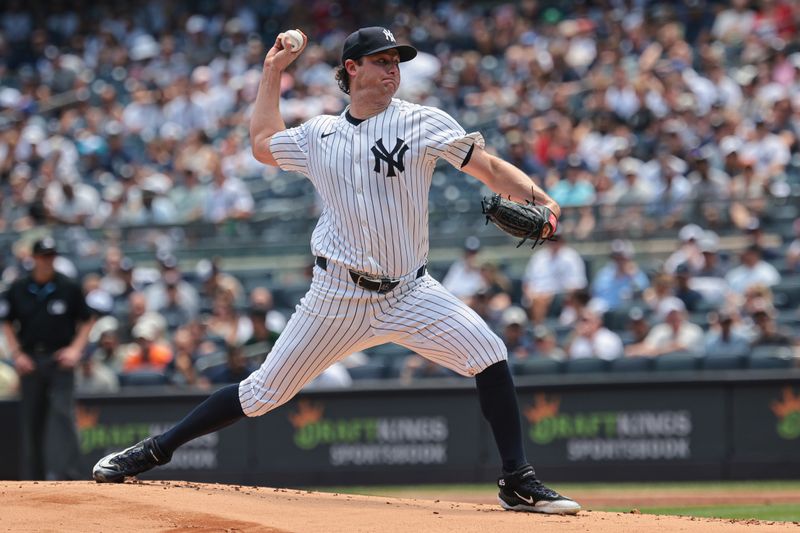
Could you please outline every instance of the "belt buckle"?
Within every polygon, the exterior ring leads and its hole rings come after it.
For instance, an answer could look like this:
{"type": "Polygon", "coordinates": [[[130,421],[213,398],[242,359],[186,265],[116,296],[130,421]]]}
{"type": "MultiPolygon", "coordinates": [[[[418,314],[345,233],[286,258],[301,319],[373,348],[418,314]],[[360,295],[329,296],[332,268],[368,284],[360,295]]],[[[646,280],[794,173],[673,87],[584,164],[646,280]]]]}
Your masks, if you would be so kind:
{"type": "Polygon", "coordinates": [[[358,276],[355,280],[356,285],[368,290],[376,292],[380,294],[386,294],[395,288],[399,282],[399,280],[391,278],[374,278],[362,273],[352,272],[358,276]]]}
{"type": "Polygon", "coordinates": [[[382,278],[384,279],[375,280],[379,282],[379,286],[377,292],[381,294],[385,294],[389,292],[394,289],[397,285],[399,281],[389,278],[382,278]]]}

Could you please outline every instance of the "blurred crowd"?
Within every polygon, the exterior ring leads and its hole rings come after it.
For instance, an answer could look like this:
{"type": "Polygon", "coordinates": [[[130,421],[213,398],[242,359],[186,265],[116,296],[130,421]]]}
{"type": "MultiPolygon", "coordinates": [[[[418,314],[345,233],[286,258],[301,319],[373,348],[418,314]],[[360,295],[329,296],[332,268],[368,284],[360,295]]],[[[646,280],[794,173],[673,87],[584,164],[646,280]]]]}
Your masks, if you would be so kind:
{"type": "Polygon", "coordinates": [[[449,268],[442,284],[462,298],[497,331],[509,348],[509,359],[521,370],[530,359],[545,358],[560,361],[590,358],[612,361],[616,359],[681,354],[696,358],[745,357],[755,353],[782,354],[790,360],[800,360],[800,275],[800,218],[794,224],[795,238],[789,245],[773,248],[765,245],[760,227],[750,228],[743,251],[735,256],[719,248],[719,237],[714,231],[692,224],[679,228],[680,247],[662,261],[653,261],[645,254],[637,254],[632,241],[616,239],[608,243],[607,255],[595,263],[596,268],[588,269],[586,260],[564,239],[550,243],[532,256],[521,279],[518,300],[514,293],[514,280],[507,277],[491,263],[480,259],[480,243],[474,236],[465,242],[463,257],[449,268]],[[794,280],[788,286],[784,279],[794,280]]]}
{"type": "MultiPolygon", "coordinates": [[[[561,233],[577,243],[591,238],[600,229],[619,237],[642,238],[664,230],[681,233],[681,248],[657,268],[637,266],[632,245],[623,238],[614,242],[609,264],[591,273],[567,240],[536,253],[523,280],[506,279],[498,266],[454,272],[452,289],[471,301],[503,333],[526,316],[514,353],[536,352],[542,338],[567,355],[590,353],[596,334],[613,354],[653,354],[668,350],[653,340],[683,338],[683,346],[712,353],[710,335],[729,330],[750,347],[765,335],[753,309],[764,308],[766,329],[786,325],[770,290],[798,269],[799,246],[788,231],[775,251],[757,239],[782,208],[795,209],[800,191],[800,161],[797,156],[800,121],[800,4],[786,0],[661,2],[644,0],[480,2],[389,2],[373,6],[350,0],[249,2],[244,0],[92,3],[82,0],[41,2],[6,1],[0,19],[0,235],[19,235],[19,244],[1,252],[6,285],[25,270],[31,239],[56,227],[101,234],[70,250],[79,256],[92,255],[104,263],[100,272],[85,272],[62,257],[62,268],[81,278],[102,317],[96,355],[118,376],[126,373],[129,357],[119,355],[114,343],[161,362],[155,380],[204,382],[207,368],[235,368],[247,343],[273,338],[280,330],[274,314],[269,328],[259,322],[270,299],[268,287],[244,289],[210,260],[191,274],[175,268],[182,233],[167,230],[151,240],[160,268],[132,265],[112,228],[207,224],[223,226],[253,219],[277,196],[287,194],[281,171],[258,164],[250,153],[248,125],[264,56],[279,31],[297,26],[310,36],[310,45],[282,79],[281,110],[290,126],[320,113],[339,113],[347,103],[333,76],[344,37],[357,26],[384,24],[420,49],[418,58],[404,66],[400,97],[441,108],[486,135],[489,147],[530,175],[566,208],[561,233]],[[719,257],[719,239],[732,231],[753,236],[750,247],[731,257],[719,257]],[[619,334],[628,322],[640,325],[631,342],[619,334]],[[687,325],[702,312],[712,312],[705,324],[687,325]],[[569,338],[557,335],[558,325],[571,327],[569,338]]],[[[451,171],[434,177],[431,210],[458,211],[465,178],[451,171]]],[[[244,353],[247,365],[260,362],[244,353]]]]}

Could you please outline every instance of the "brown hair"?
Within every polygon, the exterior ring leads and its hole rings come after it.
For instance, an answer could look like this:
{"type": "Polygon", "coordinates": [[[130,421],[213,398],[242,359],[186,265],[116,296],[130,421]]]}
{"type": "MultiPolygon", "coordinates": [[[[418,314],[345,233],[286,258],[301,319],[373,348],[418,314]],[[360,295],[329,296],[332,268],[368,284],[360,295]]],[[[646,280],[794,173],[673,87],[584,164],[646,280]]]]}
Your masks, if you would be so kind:
{"type": "MultiPolygon", "coordinates": [[[[339,86],[340,90],[346,94],[350,94],[350,76],[346,69],[344,65],[340,65],[336,70],[335,77],[339,86]]],[[[363,58],[359,58],[354,60],[358,65],[363,65],[363,58]]]]}

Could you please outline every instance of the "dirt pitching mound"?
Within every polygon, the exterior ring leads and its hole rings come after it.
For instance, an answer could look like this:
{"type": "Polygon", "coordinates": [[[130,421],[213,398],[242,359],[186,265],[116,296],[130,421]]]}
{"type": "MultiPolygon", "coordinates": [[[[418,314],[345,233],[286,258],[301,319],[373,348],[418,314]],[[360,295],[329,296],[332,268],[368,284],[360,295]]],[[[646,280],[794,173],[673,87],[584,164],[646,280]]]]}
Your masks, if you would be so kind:
{"type": "Polygon", "coordinates": [[[96,484],[92,482],[22,482],[0,481],[0,530],[5,531],[101,532],[231,532],[300,533],[409,532],[418,533],[441,532],[467,533],[537,531],[552,533],[582,532],[613,533],[624,531],[711,533],[800,531],[800,527],[791,523],[722,520],[584,511],[573,517],[507,512],[496,505],[321,493],[284,489],[162,481],[133,482],[122,484],[96,484]]]}

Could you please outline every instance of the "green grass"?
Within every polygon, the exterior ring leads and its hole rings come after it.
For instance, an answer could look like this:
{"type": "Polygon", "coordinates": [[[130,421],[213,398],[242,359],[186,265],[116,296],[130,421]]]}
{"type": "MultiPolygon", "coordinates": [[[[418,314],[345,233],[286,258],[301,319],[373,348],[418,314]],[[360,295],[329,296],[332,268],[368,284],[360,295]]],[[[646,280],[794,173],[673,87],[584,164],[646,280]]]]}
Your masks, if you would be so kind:
{"type": "MultiPolygon", "coordinates": [[[[742,492],[779,491],[800,494],[800,481],[711,481],[707,482],[612,483],[556,483],[548,485],[565,494],[582,493],[589,496],[613,495],[616,490],[622,493],[638,492],[645,496],[678,494],[684,491],[700,490],[718,494],[734,494],[742,492]]],[[[728,504],[704,506],[606,506],[591,506],[594,511],[629,512],[635,507],[643,514],[677,515],[729,519],[754,519],[770,521],[800,521],[800,506],[795,503],[775,503],[773,504],[745,505],[728,504]]],[[[407,498],[435,498],[445,493],[450,495],[459,493],[472,496],[485,495],[489,500],[493,497],[495,488],[492,483],[480,484],[441,484],[431,485],[322,487],[314,489],[325,492],[407,498]]]]}
{"type": "MultiPolygon", "coordinates": [[[[645,514],[693,516],[698,517],[732,519],[755,519],[769,521],[800,521],[800,511],[797,504],[772,504],[768,505],[752,505],[748,506],[738,505],[726,505],[691,507],[647,507],[639,508],[640,513],[645,514]]],[[[612,507],[594,510],[626,512],[630,512],[630,507],[612,507]]]]}

